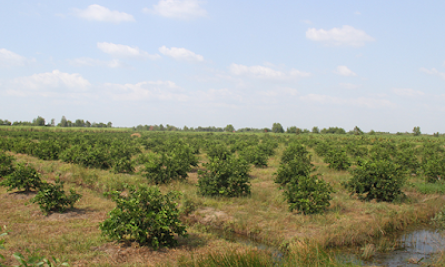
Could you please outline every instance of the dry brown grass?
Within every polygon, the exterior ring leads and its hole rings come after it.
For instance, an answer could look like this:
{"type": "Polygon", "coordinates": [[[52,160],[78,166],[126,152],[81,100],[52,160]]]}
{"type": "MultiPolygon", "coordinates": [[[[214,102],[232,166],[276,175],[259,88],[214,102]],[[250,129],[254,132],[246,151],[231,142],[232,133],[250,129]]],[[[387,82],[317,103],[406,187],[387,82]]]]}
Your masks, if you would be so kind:
{"type": "MultiPolygon", "coordinates": [[[[134,244],[118,244],[107,240],[101,236],[98,224],[106,218],[108,212],[114,207],[114,203],[102,196],[103,192],[117,189],[124,183],[136,184],[147,182],[141,175],[113,174],[105,170],[89,169],[56,161],[42,161],[27,155],[15,155],[19,161],[31,162],[42,174],[44,179],[53,180],[58,172],[62,180],[67,182],[66,187],[72,186],[83,195],[75,210],[64,214],[42,215],[37,205],[24,205],[33,196],[7,192],[0,188],[0,225],[11,232],[7,238],[7,262],[12,263],[11,255],[15,250],[26,254],[26,249],[68,260],[74,266],[146,266],[169,263],[174,264],[179,257],[204,254],[213,251],[221,251],[246,245],[230,243],[218,236],[217,231],[233,232],[250,237],[258,241],[274,245],[284,249],[298,249],[307,239],[317,243],[322,247],[331,247],[356,245],[363,246],[376,238],[416,223],[424,223],[436,213],[445,203],[445,199],[438,195],[421,195],[411,188],[407,194],[407,201],[401,204],[369,202],[363,202],[348,194],[340,183],[350,178],[349,172],[339,172],[328,168],[321,158],[314,156],[312,159],[322,177],[332,185],[336,191],[332,196],[331,206],[324,215],[305,215],[288,212],[287,204],[278,185],[274,183],[274,174],[279,166],[280,156],[284,148],[280,147],[277,154],[269,159],[267,168],[252,168],[250,173],[251,177],[251,196],[238,198],[225,198],[203,197],[196,194],[196,184],[198,180],[197,167],[192,171],[187,182],[177,182],[161,186],[161,191],[178,190],[196,205],[196,210],[188,216],[183,216],[183,221],[187,223],[190,235],[190,239],[181,239],[178,247],[156,251],[134,244]]],[[[201,162],[205,162],[205,156],[200,155],[201,162]]]]}

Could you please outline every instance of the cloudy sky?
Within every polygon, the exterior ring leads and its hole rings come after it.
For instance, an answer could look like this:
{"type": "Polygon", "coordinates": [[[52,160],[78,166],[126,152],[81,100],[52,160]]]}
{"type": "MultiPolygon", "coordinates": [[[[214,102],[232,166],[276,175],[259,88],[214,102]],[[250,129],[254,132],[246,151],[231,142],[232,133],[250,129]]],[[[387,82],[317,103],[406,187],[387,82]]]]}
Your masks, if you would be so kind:
{"type": "Polygon", "coordinates": [[[400,1],[330,1],[290,1],[252,0],[240,1],[160,0],[108,1],[2,0],[0,13],[0,119],[31,120],[38,116],[59,121],[63,115],[72,120],[81,119],[98,122],[113,122],[113,126],[134,126],[140,124],[168,124],[178,126],[222,126],[232,124],[236,127],[271,127],[274,122],[280,122],[284,127],[295,126],[303,128],[339,126],[349,130],[356,125],[365,131],[411,132],[414,126],[420,126],[423,133],[445,132],[445,1],[400,1]]]}

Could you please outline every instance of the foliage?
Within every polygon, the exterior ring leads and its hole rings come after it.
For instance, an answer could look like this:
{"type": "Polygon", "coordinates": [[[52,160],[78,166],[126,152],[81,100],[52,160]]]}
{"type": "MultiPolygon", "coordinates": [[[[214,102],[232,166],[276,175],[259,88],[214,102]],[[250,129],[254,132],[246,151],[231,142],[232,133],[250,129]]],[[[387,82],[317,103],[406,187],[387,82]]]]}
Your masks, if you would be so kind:
{"type": "Polygon", "coordinates": [[[176,154],[170,156],[164,153],[156,154],[148,154],[149,159],[145,166],[144,172],[148,180],[156,184],[165,184],[169,183],[173,180],[185,180],[188,176],[187,172],[191,170],[190,164],[187,160],[176,154]]]}
{"type": "Polygon", "coordinates": [[[235,129],[233,125],[230,124],[226,126],[225,129],[226,132],[234,132],[235,130],[235,129]]]}
{"type": "Polygon", "coordinates": [[[359,161],[356,169],[352,171],[353,176],[348,182],[343,185],[353,194],[358,194],[361,199],[368,200],[376,199],[378,201],[393,201],[405,194],[400,190],[405,183],[405,174],[406,174],[400,166],[390,161],[383,160],[369,161],[363,160],[365,161],[359,161]]]}
{"type": "Polygon", "coordinates": [[[259,148],[257,147],[249,147],[240,152],[240,157],[244,158],[247,162],[256,166],[257,167],[267,167],[268,155],[259,148]]]}
{"type": "Polygon", "coordinates": [[[70,266],[67,262],[64,262],[54,257],[52,257],[52,262],[50,259],[43,257],[36,253],[31,254],[28,258],[27,258],[20,253],[17,252],[13,254],[14,258],[18,261],[20,265],[16,265],[15,267],[32,267],[36,266],[49,267],[70,266]]]}
{"type": "Polygon", "coordinates": [[[413,135],[415,136],[417,136],[421,135],[421,131],[419,126],[417,126],[413,128],[413,135]]]}
{"type": "Polygon", "coordinates": [[[420,163],[418,159],[414,150],[415,149],[411,149],[407,148],[403,150],[402,150],[397,153],[396,154],[394,158],[394,162],[399,165],[407,172],[411,174],[417,174],[418,170],[419,169],[421,164],[420,163]]]}
{"type": "Polygon", "coordinates": [[[442,209],[442,210],[435,214],[434,218],[432,218],[431,222],[434,226],[439,227],[443,229],[445,228],[445,209],[442,209]]]}
{"type": "Polygon", "coordinates": [[[141,185],[137,188],[126,184],[125,187],[128,191],[126,197],[118,191],[108,193],[116,204],[116,208],[109,212],[108,217],[104,222],[100,223],[100,228],[104,234],[113,239],[120,240],[134,240],[142,244],[148,245],[155,249],[164,246],[170,247],[177,244],[177,240],[174,237],[175,234],[182,236],[187,236],[185,228],[181,223],[179,219],[180,214],[178,210],[176,201],[179,196],[179,192],[173,191],[163,195],[157,187],[149,187],[145,185],[141,185]]]}
{"type": "Polygon", "coordinates": [[[280,123],[273,123],[272,130],[272,132],[277,133],[284,133],[284,129],[280,123]]]}
{"type": "Polygon", "coordinates": [[[445,161],[443,158],[439,158],[436,156],[434,156],[427,159],[424,159],[422,166],[424,173],[424,175],[428,182],[436,182],[445,178],[445,161]]]}
{"type": "Polygon", "coordinates": [[[5,153],[0,151],[0,178],[10,174],[14,171],[13,160],[14,162],[14,157],[10,156],[5,153]]]}
{"type": "Polygon", "coordinates": [[[19,190],[25,189],[23,190],[28,193],[31,189],[39,189],[42,183],[40,178],[40,174],[33,167],[29,165],[25,165],[24,163],[18,163],[17,167],[14,172],[8,175],[0,184],[0,185],[9,187],[8,192],[15,188],[19,190]]]}
{"type": "MultiPolygon", "coordinates": [[[[5,240],[1,239],[0,240],[0,249],[5,249],[3,245],[5,242],[5,240]]],[[[7,235],[7,233],[1,233],[0,236],[0,238],[7,235]]],[[[4,259],[4,257],[1,253],[0,255],[0,259],[4,259]]],[[[1,262],[0,264],[0,267],[2,266],[1,262]]]]}
{"type": "Polygon", "coordinates": [[[198,170],[198,193],[202,195],[207,195],[214,196],[219,195],[231,197],[250,194],[250,188],[248,172],[249,170],[249,165],[244,159],[231,156],[224,160],[217,158],[211,158],[209,163],[203,164],[206,169],[205,171],[198,170]]]}
{"type": "Polygon", "coordinates": [[[361,135],[365,133],[357,126],[355,126],[353,130],[353,134],[356,135],[361,135]]]}
{"type": "Polygon", "coordinates": [[[276,173],[275,183],[277,183],[283,186],[293,181],[294,180],[298,180],[300,176],[301,177],[305,177],[310,175],[310,173],[314,171],[314,167],[312,164],[308,164],[300,160],[296,159],[294,159],[289,162],[280,164],[276,173]]]}
{"type": "Polygon", "coordinates": [[[54,184],[44,183],[41,185],[40,190],[35,197],[30,200],[31,203],[37,203],[44,214],[47,214],[52,211],[56,211],[61,213],[65,211],[68,207],[73,208],[74,204],[80,199],[81,195],[77,193],[72,189],[70,189],[70,195],[67,195],[63,189],[64,182],[57,178],[54,184]]]}
{"type": "Polygon", "coordinates": [[[217,145],[212,145],[208,147],[207,152],[207,157],[210,158],[218,158],[222,160],[224,160],[228,158],[229,156],[233,154],[228,148],[226,145],[220,144],[215,144],[217,145]]]}
{"type": "Polygon", "coordinates": [[[332,187],[326,182],[318,177],[318,175],[307,175],[303,176],[300,176],[296,179],[291,180],[291,182],[287,183],[285,189],[284,193],[288,203],[289,203],[289,211],[297,210],[304,214],[311,214],[324,212],[330,204],[331,197],[330,195],[333,191],[332,187]]]}
{"type": "MultiPolygon", "coordinates": [[[[25,257],[20,253],[17,252],[13,254],[13,257],[18,261],[20,265],[16,265],[13,267],[32,267],[37,266],[48,267],[69,266],[70,266],[67,262],[63,262],[58,259],[54,257],[52,257],[52,261],[39,255],[35,253],[34,253],[30,256],[28,256],[28,258],[25,257]]],[[[6,240],[0,239],[0,249],[5,249],[3,245],[5,241],[6,240]]],[[[1,235],[0,233],[0,238],[7,235],[7,233],[2,233],[1,235]]],[[[0,267],[6,267],[8,266],[4,265],[0,262],[0,267]]],[[[0,259],[4,259],[4,255],[0,254],[0,259]]],[[[27,252],[31,252],[28,249],[27,252]]]]}
{"type": "Polygon", "coordinates": [[[293,144],[289,144],[285,151],[283,153],[281,157],[281,162],[284,163],[290,162],[296,158],[306,164],[309,164],[311,158],[305,146],[302,145],[297,143],[291,143],[293,144]]]}
{"type": "Polygon", "coordinates": [[[351,164],[345,151],[341,151],[337,150],[335,151],[329,151],[326,155],[324,159],[324,162],[329,164],[328,167],[337,170],[347,170],[350,166],[351,164]]]}

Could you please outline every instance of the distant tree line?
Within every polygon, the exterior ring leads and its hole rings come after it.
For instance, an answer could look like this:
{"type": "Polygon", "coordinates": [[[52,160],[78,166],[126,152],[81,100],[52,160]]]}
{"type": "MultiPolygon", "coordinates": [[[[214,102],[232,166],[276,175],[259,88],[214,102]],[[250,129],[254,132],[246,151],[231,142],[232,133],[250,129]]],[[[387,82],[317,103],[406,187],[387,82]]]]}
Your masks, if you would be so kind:
{"type": "Polygon", "coordinates": [[[55,123],[55,119],[51,119],[50,123],[46,123],[46,121],[43,117],[39,116],[38,117],[32,120],[32,122],[26,121],[16,121],[12,123],[8,120],[4,120],[0,119],[0,125],[13,126],[45,126],[52,127],[56,126],[61,127],[88,127],[107,128],[111,128],[112,126],[112,122],[108,122],[107,124],[101,122],[97,123],[96,122],[90,123],[89,121],[85,121],[81,119],[78,119],[73,122],[71,120],[67,120],[65,116],[62,116],[61,122],[56,125],[55,123]]]}
{"type": "MultiPolygon", "coordinates": [[[[316,126],[313,127],[311,131],[307,129],[299,128],[295,126],[288,127],[285,131],[281,123],[273,123],[272,128],[255,128],[247,127],[236,130],[232,124],[228,124],[225,128],[212,126],[204,127],[199,126],[197,127],[190,127],[184,126],[182,128],[167,124],[164,126],[163,124],[157,125],[139,125],[132,128],[135,131],[173,131],[196,132],[241,132],[262,133],[266,132],[296,134],[306,134],[310,133],[315,134],[342,134],[361,135],[365,134],[357,125],[351,130],[347,132],[343,128],[337,127],[332,127],[320,129],[316,126]]],[[[4,120],[0,119],[0,125],[13,126],[47,126],[70,127],[85,127],[108,128],[112,128],[112,122],[108,122],[107,124],[100,122],[99,123],[86,121],[82,119],[78,119],[74,121],[69,120],[63,115],[59,124],[55,125],[55,119],[51,119],[50,123],[46,123],[46,121],[43,117],[39,116],[30,122],[26,121],[16,121],[12,123],[8,120],[4,120]]],[[[421,136],[420,126],[413,127],[412,134],[415,136],[421,136]]],[[[383,134],[391,134],[388,132],[377,132],[371,130],[366,134],[370,135],[383,134]]],[[[404,133],[398,132],[397,135],[409,135],[410,133],[406,132],[404,133]]],[[[438,137],[440,135],[438,132],[433,135],[438,137]]]]}

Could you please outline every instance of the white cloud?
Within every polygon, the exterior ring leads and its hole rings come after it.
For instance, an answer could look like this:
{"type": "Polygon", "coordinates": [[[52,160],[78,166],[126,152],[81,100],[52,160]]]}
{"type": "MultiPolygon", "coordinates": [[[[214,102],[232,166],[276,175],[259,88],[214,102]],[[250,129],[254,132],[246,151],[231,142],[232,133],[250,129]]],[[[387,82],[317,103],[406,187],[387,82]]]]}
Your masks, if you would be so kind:
{"type": "Polygon", "coordinates": [[[204,103],[209,102],[218,103],[223,104],[221,103],[227,104],[231,101],[243,102],[245,100],[244,99],[243,95],[233,91],[226,88],[222,88],[224,89],[210,89],[206,91],[198,91],[195,95],[194,93],[193,99],[198,100],[199,103],[204,103]]]}
{"type": "Polygon", "coordinates": [[[445,73],[441,72],[440,73],[437,69],[433,68],[430,70],[423,67],[419,69],[421,70],[419,71],[432,75],[436,75],[444,79],[445,79],[445,73]]]}
{"type": "Polygon", "coordinates": [[[354,84],[350,83],[340,83],[340,85],[339,83],[340,87],[347,89],[357,89],[361,87],[361,85],[354,84]]]}
{"type": "Polygon", "coordinates": [[[285,79],[293,77],[307,77],[311,75],[311,74],[307,72],[303,72],[295,69],[291,69],[291,71],[287,73],[282,71],[276,70],[272,68],[258,65],[254,66],[247,66],[239,64],[231,64],[229,68],[230,72],[235,75],[242,76],[248,76],[261,79],[285,79]]]}
{"type": "Polygon", "coordinates": [[[311,75],[311,73],[307,72],[300,71],[295,69],[291,69],[290,74],[291,76],[300,77],[307,77],[311,75]]]}
{"type": "Polygon", "coordinates": [[[81,75],[76,73],[72,74],[60,72],[59,70],[53,70],[55,71],[45,73],[35,74],[27,77],[17,78],[14,81],[14,83],[19,85],[23,88],[35,90],[50,88],[55,88],[62,87],[69,88],[77,90],[85,90],[91,85],[88,80],[84,79],[81,75]]]}
{"type": "Polygon", "coordinates": [[[156,59],[160,57],[159,55],[155,54],[156,55],[151,55],[145,51],[141,50],[137,47],[135,47],[119,44],[110,43],[106,42],[101,42],[103,43],[97,43],[97,47],[105,53],[118,57],[137,58],[143,58],[156,59]]]}
{"type": "Polygon", "coordinates": [[[91,86],[90,82],[84,78],[79,74],[75,73],[71,74],[62,72],[55,70],[51,72],[35,74],[30,76],[16,78],[5,84],[8,89],[4,91],[7,95],[22,96],[20,97],[38,96],[49,97],[64,96],[75,97],[80,94],[84,94],[91,86]]]}
{"type": "Polygon", "coordinates": [[[136,21],[132,15],[122,12],[116,11],[112,11],[105,7],[95,4],[88,6],[85,10],[75,9],[74,11],[75,15],[81,18],[92,21],[98,21],[118,23],[123,22],[129,21],[131,22],[136,21]]]}
{"type": "Polygon", "coordinates": [[[415,90],[408,88],[393,88],[392,91],[394,94],[402,96],[414,97],[423,96],[424,94],[424,92],[415,90]]]}
{"type": "Polygon", "coordinates": [[[361,12],[357,11],[355,11],[354,14],[357,15],[361,15],[361,12]]]}
{"type": "Polygon", "coordinates": [[[104,86],[108,94],[112,99],[117,100],[137,101],[142,100],[166,100],[187,101],[190,97],[181,91],[184,91],[179,87],[172,81],[145,81],[135,84],[118,84],[106,83],[104,86]]]}
{"type": "Polygon", "coordinates": [[[337,66],[336,70],[333,72],[336,74],[344,76],[357,76],[357,74],[350,70],[347,66],[341,65],[339,66],[337,66]]]}
{"type": "Polygon", "coordinates": [[[153,5],[153,9],[144,8],[142,12],[149,13],[153,13],[165,17],[169,18],[188,19],[199,17],[203,17],[207,16],[207,11],[200,6],[201,1],[195,0],[160,0],[157,5],[153,5]]]}
{"type": "Polygon", "coordinates": [[[258,94],[264,96],[268,97],[287,96],[295,96],[299,94],[298,90],[290,87],[281,87],[273,90],[263,91],[258,92],[258,94]]]}
{"type": "Polygon", "coordinates": [[[229,69],[232,74],[237,75],[250,75],[259,78],[271,79],[284,78],[285,76],[286,75],[282,72],[267,67],[261,66],[248,66],[236,64],[232,64],[229,69]]]}
{"type": "Polygon", "coordinates": [[[309,102],[313,102],[323,104],[327,104],[346,105],[364,107],[370,108],[387,107],[393,108],[396,105],[390,101],[386,99],[380,99],[364,97],[352,98],[343,98],[326,95],[316,94],[309,94],[300,97],[300,101],[301,100],[309,102]]]}
{"type": "Polygon", "coordinates": [[[23,66],[29,61],[26,58],[15,53],[6,49],[2,48],[1,50],[0,48],[0,67],[23,66]]]}
{"type": "Polygon", "coordinates": [[[204,61],[204,57],[184,48],[175,48],[177,47],[168,48],[165,46],[159,47],[159,51],[163,54],[171,57],[177,60],[195,61],[200,62],[204,61]]]}
{"type": "Polygon", "coordinates": [[[311,28],[306,31],[306,37],[311,40],[314,41],[322,42],[328,45],[335,45],[358,46],[363,46],[367,42],[374,41],[374,38],[368,35],[362,30],[355,29],[354,27],[345,25],[341,28],[334,28],[330,30],[319,29],[311,28]]]}
{"type": "Polygon", "coordinates": [[[74,66],[100,66],[112,68],[124,67],[125,65],[120,61],[116,59],[113,59],[109,61],[103,61],[98,59],[94,59],[86,57],[81,57],[83,58],[78,58],[71,60],[69,60],[69,63],[74,66]]]}

